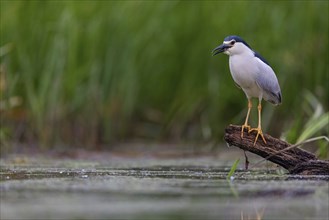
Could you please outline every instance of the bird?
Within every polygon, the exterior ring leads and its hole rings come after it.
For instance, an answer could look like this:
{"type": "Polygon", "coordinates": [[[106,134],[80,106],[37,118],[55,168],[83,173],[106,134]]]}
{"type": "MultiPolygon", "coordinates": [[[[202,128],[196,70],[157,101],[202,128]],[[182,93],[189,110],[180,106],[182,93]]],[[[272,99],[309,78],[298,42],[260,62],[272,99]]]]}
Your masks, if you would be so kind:
{"type": "Polygon", "coordinates": [[[241,129],[241,138],[243,138],[243,133],[246,128],[249,133],[256,131],[257,133],[253,144],[255,145],[259,136],[260,136],[265,144],[267,144],[261,127],[261,115],[262,105],[261,103],[262,99],[276,105],[282,104],[282,96],[279,83],[275,73],[270,65],[260,54],[255,51],[240,37],[236,35],[230,35],[225,38],[222,44],[216,47],[212,52],[213,56],[222,53],[229,55],[229,66],[232,77],[236,85],[243,90],[248,100],[248,108],[247,115],[241,129]],[[258,128],[252,128],[248,123],[251,107],[252,109],[252,98],[258,98],[258,128]]]}

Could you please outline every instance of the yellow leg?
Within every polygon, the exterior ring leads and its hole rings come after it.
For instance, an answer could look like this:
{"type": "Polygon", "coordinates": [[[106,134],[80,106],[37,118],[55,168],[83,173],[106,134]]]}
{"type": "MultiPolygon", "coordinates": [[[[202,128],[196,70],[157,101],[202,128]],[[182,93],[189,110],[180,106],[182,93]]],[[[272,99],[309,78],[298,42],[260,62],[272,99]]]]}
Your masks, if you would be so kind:
{"type": "Polygon", "coordinates": [[[259,136],[259,134],[262,138],[265,144],[266,144],[266,141],[263,134],[261,127],[261,109],[262,109],[261,105],[261,101],[259,101],[258,108],[258,127],[256,128],[250,129],[248,133],[252,132],[253,131],[257,131],[257,134],[255,139],[254,144],[255,145],[259,136]]]}
{"type": "Polygon", "coordinates": [[[248,124],[249,114],[250,116],[250,111],[252,107],[252,104],[251,99],[248,99],[248,110],[247,115],[245,121],[246,122],[242,125],[241,134],[241,138],[243,138],[243,134],[245,127],[246,129],[247,127],[248,133],[251,128],[248,124]]]}

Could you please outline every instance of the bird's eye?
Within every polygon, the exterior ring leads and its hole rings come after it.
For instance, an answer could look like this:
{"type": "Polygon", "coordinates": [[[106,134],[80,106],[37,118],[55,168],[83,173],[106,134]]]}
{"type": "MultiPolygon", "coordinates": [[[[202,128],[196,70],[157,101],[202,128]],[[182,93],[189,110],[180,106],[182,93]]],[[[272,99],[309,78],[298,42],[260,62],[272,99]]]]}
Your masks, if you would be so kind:
{"type": "Polygon", "coordinates": [[[233,40],[229,43],[232,45],[234,45],[236,41],[234,40],[233,40]]]}

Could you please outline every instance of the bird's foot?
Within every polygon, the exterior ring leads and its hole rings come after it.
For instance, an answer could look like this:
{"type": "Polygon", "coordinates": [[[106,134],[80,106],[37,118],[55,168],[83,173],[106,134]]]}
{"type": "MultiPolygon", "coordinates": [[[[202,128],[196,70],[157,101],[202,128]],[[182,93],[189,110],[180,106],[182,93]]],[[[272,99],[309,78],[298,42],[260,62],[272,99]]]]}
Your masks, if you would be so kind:
{"type": "Polygon", "coordinates": [[[243,138],[244,129],[245,129],[246,127],[248,134],[251,128],[249,125],[245,124],[243,126],[242,124],[241,134],[241,138],[243,138]]]}
{"type": "Polygon", "coordinates": [[[256,143],[259,136],[261,136],[261,137],[265,144],[266,144],[266,140],[265,139],[261,128],[259,127],[257,128],[253,128],[248,131],[248,133],[251,133],[253,131],[257,131],[257,133],[254,143],[254,147],[256,143]]]}

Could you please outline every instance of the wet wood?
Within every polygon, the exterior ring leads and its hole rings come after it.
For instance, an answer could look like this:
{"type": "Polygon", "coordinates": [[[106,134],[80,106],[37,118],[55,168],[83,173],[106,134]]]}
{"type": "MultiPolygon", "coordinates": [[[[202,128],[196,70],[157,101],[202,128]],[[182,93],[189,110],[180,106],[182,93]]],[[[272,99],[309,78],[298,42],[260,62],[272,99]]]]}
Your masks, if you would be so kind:
{"type": "Polygon", "coordinates": [[[241,139],[241,126],[231,125],[226,128],[224,138],[226,142],[230,145],[235,146],[241,149],[258,155],[288,170],[290,174],[309,175],[329,175],[329,161],[325,160],[318,160],[315,155],[298,147],[282,151],[282,150],[287,148],[291,146],[291,144],[266,134],[264,136],[267,142],[266,145],[263,141],[260,136],[254,147],[255,133],[253,132],[248,135],[248,131],[244,131],[244,135],[241,139]]]}

